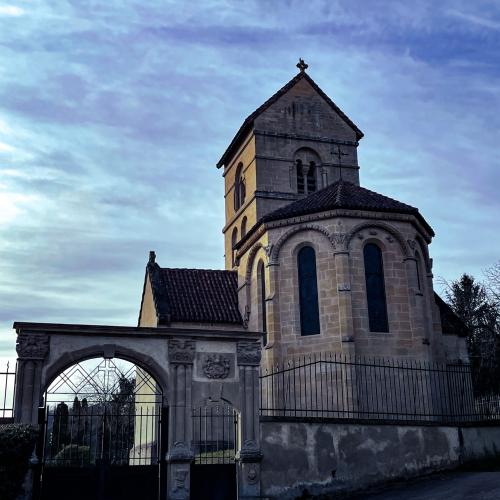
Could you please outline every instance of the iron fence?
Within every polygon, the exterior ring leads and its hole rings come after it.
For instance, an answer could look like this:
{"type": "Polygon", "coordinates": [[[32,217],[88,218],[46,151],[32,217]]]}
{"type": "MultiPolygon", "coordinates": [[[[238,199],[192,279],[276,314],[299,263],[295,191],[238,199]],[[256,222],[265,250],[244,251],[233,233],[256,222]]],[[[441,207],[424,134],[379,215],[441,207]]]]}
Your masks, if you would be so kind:
{"type": "Polygon", "coordinates": [[[44,445],[43,462],[45,466],[71,466],[78,467],[94,465],[101,461],[114,465],[156,465],[159,461],[158,450],[160,427],[161,405],[152,403],[144,404],[134,402],[125,404],[106,402],[100,404],[86,405],[70,408],[64,403],[47,406],[44,418],[44,445]]]}
{"type": "Polygon", "coordinates": [[[16,365],[12,368],[8,361],[5,368],[0,373],[0,421],[9,421],[13,419],[14,413],[15,383],[16,379],[16,365]]]}
{"type": "Polygon", "coordinates": [[[225,404],[213,404],[202,407],[194,408],[192,412],[193,446],[195,453],[195,464],[230,464],[235,462],[235,458],[237,446],[238,430],[238,415],[236,410],[232,406],[225,404]]]}
{"type": "Polygon", "coordinates": [[[500,420],[500,392],[497,386],[485,394],[483,387],[480,393],[475,385],[476,376],[470,365],[460,363],[443,365],[412,360],[352,358],[336,353],[320,353],[287,361],[281,365],[261,373],[260,412],[262,416],[324,418],[363,420],[380,420],[445,423],[462,423],[489,420],[500,420]]]}

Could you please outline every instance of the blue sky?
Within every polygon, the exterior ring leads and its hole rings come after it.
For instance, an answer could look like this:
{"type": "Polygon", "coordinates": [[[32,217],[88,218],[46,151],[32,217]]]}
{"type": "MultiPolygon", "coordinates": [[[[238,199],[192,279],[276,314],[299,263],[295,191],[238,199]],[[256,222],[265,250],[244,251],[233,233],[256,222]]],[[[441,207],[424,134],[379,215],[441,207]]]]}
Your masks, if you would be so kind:
{"type": "Polygon", "coordinates": [[[299,55],[309,63],[309,74],[366,134],[359,147],[362,185],[418,207],[438,234],[430,248],[436,277],[454,279],[464,271],[476,275],[499,259],[500,112],[500,3],[493,1],[278,1],[90,1],[76,0],[0,2],[0,357],[14,355],[13,320],[136,325],[147,251],[155,249],[161,266],[223,268],[223,183],[215,164],[244,118],[293,76],[299,55]]]}

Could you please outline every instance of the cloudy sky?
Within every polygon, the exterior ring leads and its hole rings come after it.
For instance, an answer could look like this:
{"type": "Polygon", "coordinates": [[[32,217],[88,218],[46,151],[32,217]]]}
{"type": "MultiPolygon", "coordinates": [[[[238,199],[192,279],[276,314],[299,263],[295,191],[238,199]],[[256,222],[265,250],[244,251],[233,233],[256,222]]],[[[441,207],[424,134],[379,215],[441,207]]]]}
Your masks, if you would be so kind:
{"type": "Polygon", "coordinates": [[[366,134],[359,147],[362,185],[418,207],[438,234],[431,247],[435,276],[453,280],[465,271],[478,275],[499,258],[500,110],[500,4],[496,1],[373,1],[369,0],[245,1],[64,0],[0,2],[0,358],[14,355],[13,320],[136,325],[147,251],[155,249],[161,266],[222,268],[223,184],[215,164],[242,120],[295,74],[298,56],[309,62],[309,74],[366,134]]]}

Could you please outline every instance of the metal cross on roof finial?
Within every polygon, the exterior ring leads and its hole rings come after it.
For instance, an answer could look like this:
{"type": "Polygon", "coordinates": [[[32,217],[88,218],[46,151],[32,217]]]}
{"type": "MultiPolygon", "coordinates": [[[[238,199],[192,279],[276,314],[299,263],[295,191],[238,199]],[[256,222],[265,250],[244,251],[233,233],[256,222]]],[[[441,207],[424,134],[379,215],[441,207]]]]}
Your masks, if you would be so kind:
{"type": "Polygon", "coordinates": [[[299,62],[297,63],[296,67],[299,68],[300,72],[303,73],[308,68],[308,64],[306,64],[302,58],[299,58],[299,62]]]}

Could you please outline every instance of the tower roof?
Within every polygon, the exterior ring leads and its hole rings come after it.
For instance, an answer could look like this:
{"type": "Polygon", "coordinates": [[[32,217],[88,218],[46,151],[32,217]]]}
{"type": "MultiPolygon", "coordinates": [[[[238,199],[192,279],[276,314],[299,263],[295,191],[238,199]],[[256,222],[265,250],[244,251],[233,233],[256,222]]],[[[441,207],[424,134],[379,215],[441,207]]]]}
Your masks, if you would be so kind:
{"type": "Polygon", "coordinates": [[[223,166],[231,154],[238,146],[248,132],[253,126],[255,119],[285,94],[301,80],[303,79],[307,81],[327,103],[355,132],[358,140],[362,138],[364,134],[334,102],[327,96],[310,76],[302,69],[298,74],[246,118],[224,153],[217,163],[217,169],[223,166]]]}
{"type": "Polygon", "coordinates": [[[339,209],[364,210],[369,211],[408,214],[415,216],[432,237],[435,233],[432,228],[425,220],[417,208],[388,197],[341,179],[334,183],[318,191],[263,216],[257,223],[237,245],[237,247],[241,246],[262,223],[280,220],[339,209]]]}

